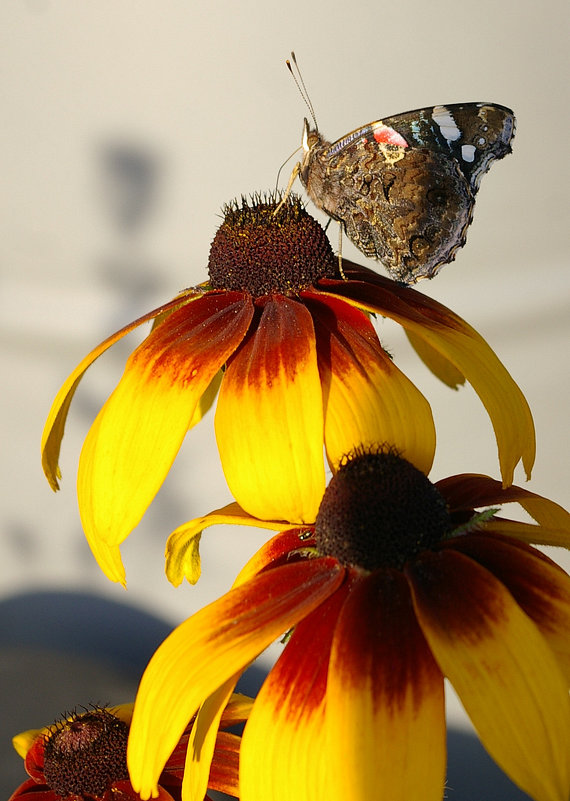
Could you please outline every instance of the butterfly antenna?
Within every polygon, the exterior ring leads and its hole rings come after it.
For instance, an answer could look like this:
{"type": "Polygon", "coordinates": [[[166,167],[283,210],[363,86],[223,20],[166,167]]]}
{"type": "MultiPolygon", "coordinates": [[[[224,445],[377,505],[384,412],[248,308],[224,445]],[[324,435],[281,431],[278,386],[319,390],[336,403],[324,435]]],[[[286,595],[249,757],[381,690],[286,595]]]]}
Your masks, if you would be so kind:
{"type": "Polygon", "coordinates": [[[296,59],[295,53],[292,50],[291,55],[291,60],[287,59],[286,64],[308,109],[316,131],[319,131],[313,106],[296,59]]]}

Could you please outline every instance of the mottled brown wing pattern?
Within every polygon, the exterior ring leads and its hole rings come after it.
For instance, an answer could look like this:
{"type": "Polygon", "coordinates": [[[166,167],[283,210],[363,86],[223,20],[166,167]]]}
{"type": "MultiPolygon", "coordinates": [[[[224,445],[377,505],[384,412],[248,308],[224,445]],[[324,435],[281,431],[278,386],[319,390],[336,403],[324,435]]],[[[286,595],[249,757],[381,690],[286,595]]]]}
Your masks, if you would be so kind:
{"type": "Polygon", "coordinates": [[[332,144],[327,142],[305,122],[304,158],[298,169],[301,180],[314,204],[342,224],[347,235],[364,254],[380,260],[395,279],[407,283],[434,276],[442,265],[452,260],[465,241],[467,229],[472,219],[475,196],[482,176],[494,161],[511,151],[510,143],[514,134],[514,116],[508,108],[490,104],[463,104],[423,109],[384,119],[358,129],[332,144]]]}

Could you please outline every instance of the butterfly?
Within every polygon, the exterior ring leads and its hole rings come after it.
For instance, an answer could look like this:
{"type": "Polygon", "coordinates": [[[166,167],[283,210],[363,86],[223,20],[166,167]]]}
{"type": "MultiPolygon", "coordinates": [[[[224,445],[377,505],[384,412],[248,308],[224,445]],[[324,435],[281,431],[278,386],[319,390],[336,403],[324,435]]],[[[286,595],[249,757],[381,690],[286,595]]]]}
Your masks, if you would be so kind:
{"type": "Polygon", "coordinates": [[[515,130],[515,116],[509,108],[496,104],[478,102],[435,106],[402,113],[367,124],[330,143],[305,118],[302,141],[303,157],[293,170],[287,192],[298,175],[314,205],[338,221],[349,238],[365,255],[380,260],[394,279],[409,285],[423,278],[432,278],[444,264],[453,260],[465,241],[481,179],[493,163],[510,153],[515,130]]]}

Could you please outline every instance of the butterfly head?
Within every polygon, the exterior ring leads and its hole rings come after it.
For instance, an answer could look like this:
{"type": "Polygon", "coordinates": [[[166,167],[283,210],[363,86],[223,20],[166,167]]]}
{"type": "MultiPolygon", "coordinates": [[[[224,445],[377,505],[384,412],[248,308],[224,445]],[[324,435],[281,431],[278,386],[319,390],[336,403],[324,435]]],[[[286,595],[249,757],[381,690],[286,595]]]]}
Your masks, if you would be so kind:
{"type": "Polygon", "coordinates": [[[306,183],[307,175],[310,165],[315,147],[323,142],[323,140],[316,126],[312,127],[305,117],[303,126],[302,143],[303,157],[300,166],[300,174],[304,184],[306,183]]]}

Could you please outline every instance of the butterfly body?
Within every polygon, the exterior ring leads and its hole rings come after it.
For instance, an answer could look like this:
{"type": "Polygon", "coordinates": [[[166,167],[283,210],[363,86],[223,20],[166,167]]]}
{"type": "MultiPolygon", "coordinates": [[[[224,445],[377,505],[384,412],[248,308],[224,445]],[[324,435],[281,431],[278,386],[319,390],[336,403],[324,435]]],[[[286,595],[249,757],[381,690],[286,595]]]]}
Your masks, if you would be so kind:
{"type": "Polygon", "coordinates": [[[349,238],[366,255],[380,260],[395,279],[407,283],[434,276],[442,265],[454,259],[457,250],[464,244],[481,178],[495,160],[502,158],[510,152],[516,121],[511,110],[495,104],[471,103],[431,107],[385,118],[357,129],[333,143],[327,142],[305,119],[303,139],[304,156],[296,171],[315,205],[341,224],[349,238]]]}

